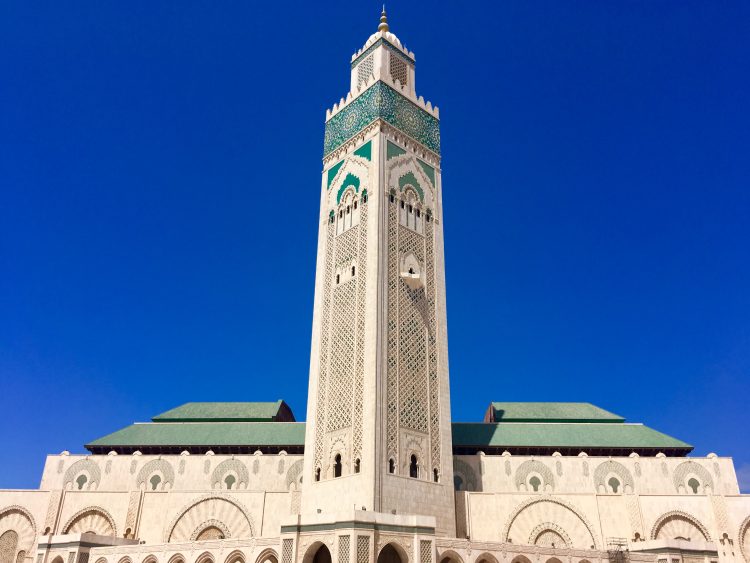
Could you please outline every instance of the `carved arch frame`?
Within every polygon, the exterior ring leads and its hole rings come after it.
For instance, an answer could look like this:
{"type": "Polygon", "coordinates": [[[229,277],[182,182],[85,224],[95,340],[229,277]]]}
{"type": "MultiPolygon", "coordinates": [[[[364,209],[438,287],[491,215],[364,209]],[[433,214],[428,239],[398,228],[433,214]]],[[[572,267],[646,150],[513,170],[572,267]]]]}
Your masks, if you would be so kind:
{"type": "Polygon", "coordinates": [[[99,506],[89,506],[79,510],[70,517],[62,528],[62,533],[67,534],[69,529],[75,522],[79,518],[90,512],[97,513],[107,521],[113,530],[113,536],[117,538],[117,526],[113,517],[107,510],[99,506]]]}
{"type": "Polygon", "coordinates": [[[173,519],[170,521],[165,530],[164,537],[164,543],[169,543],[172,534],[176,526],[182,517],[190,510],[201,503],[214,499],[225,501],[233,505],[240,510],[247,520],[251,533],[251,537],[256,537],[256,528],[254,520],[248,509],[238,500],[229,495],[219,494],[215,493],[201,496],[192,500],[181,508],[173,519]]]}
{"type": "Polygon", "coordinates": [[[581,511],[567,501],[548,495],[538,497],[529,499],[523,502],[516,507],[508,518],[504,526],[503,532],[501,536],[502,541],[507,543],[511,527],[516,519],[521,513],[525,509],[535,504],[545,502],[550,502],[561,506],[568,509],[576,515],[586,527],[589,533],[595,549],[598,549],[598,540],[591,523],[581,511]]]}
{"type": "Polygon", "coordinates": [[[711,536],[706,527],[697,518],[686,512],[677,510],[673,510],[663,514],[657,518],[652,527],[650,533],[650,539],[657,539],[657,534],[666,522],[671,518],[676,517],[686,519],[698,529],[703,535],[705,541],[712,541],[711,536]]]}

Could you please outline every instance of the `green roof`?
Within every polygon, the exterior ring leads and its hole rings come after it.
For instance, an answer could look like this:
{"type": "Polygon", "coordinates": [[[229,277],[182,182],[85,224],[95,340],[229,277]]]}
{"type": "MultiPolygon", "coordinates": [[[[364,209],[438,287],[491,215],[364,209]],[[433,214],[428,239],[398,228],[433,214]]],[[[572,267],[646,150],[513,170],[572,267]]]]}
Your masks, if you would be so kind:
{"type": "Polygon", "coordinates": [[[264,446],[304,446],[305,424],[294,422],[198,422],[169,423],[156,422],[152,423],[137,423],[86,444],[87,449],[143,447],[177,447],[264,446]]]}
{"type": "Polygon", "coordinates": [[[579,402],[562,403],[558,402],[492,402],[490,408],[491,419],[486,418],[485,422],[575,422],[586,423],[590,422],[603,423],[622,423],[626,419],[589,403],[579,402]]]}
{"type": "Polygon", "coordinates": [[[641,424],[583,423],[520,423],[505,422],[501,423],[453,423],[453,448],[472,447],[508,448],[575,449],[587,450],[594,449],[671,450],[691,451],[692,446],[641,424]]]}
{"type": "Polygon", "coordinates": [[[187,403],[151,418],[155,422],[241,422],[271,422],[278,419],[282,410],[288,408],[282,400],[272,402],[193,402],[187,403]]]}

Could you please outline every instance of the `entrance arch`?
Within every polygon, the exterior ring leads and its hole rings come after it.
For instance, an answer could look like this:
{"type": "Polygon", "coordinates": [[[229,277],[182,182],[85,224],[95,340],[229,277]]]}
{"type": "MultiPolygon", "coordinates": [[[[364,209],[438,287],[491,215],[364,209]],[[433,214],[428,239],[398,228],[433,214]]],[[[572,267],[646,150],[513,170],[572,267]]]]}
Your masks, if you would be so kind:
{"type": "Polygon", "coordinates": [[[327,546],[322,542],[314,542],[308,549],[303,558],[303,563],[332,563],[332,559],[331,554],[327,546]]]}
{"type": "Polygon", "coordinates": [[[408,557],[404,554],[402,554],[396,545],[392,543],[388,543],[382,548],[377,559],[377,563],[408,563],[408,557]]]}

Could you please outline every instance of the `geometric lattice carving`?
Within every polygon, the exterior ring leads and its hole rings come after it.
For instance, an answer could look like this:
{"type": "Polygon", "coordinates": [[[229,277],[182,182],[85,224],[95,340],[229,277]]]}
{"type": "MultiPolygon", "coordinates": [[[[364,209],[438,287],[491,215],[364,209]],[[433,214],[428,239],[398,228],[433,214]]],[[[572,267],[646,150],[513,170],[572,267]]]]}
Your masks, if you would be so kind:
{"type": "MultiPolygon", "coordinates": [[[[323,284],[323,297],[320,326],[319,358],[314,461],[314,471],[324,478],[331,476],[330,466],[336,453],[341,455],[342,469],[352,472],[356,460],[362,460],[362,423],[364,376],[364,342],[367,266],[366,262],[367,244],[367,204],[364,197],[357,199],[353,192],[346,191],[345,206],[338,210],[348,217],[357,209],[359,223],[336,235],[334,223],[327,221],[324,271],[321,277],[323,284]]],[[[357,158],[352,157],[348,162],[358,163],[357,158]]]]}
{"type": "Polygon", "coordinates": [[[282,550],[281,563],[292,563],[293,555],[293,547],[294,539],[283,539],[282,542],[282,550]]]}
{"type": "Polygon", "coordinates": [[[613,474],[620,478],[623,489],[619,489],[618,492],[632,492],[634,489],[634,481],[631,473],[625,466],[618,462],[611,460],[604,462],[597,466],[594,472],[594,483],[597,488],[602,486],[606,492],[609,484],[607,480],[608,475],[613,474]]]}
{"type": "Polygon", "coordinates": [[[542,482],[538,490],[544,492],[549,486],[549,491],[554,490],[555,481],[551,470],[541,462],[536,460],[527,460],[520,465],[516,470],[515,479],[516,486],[520,491],[522,486],[528,486],[529,475],[535,473],[542,477],[542,482]]]}
{"type": "Polygon", "coordinates": [[[63,480],[63,488],[67,488],[68,484],[73,484],[73,488],[79,488],[74,483],[79,474],[84,473],[88,474],[87,477],[88,477],[85,489],[91,488],[100,483],[100,470],[97,464],[93,461],[89,459],[82,459],[70,466],[65,473],[63,480]]]}
{"type": "Polygon", "coordinates": [[[419,563],[431,563],[432,557],[432,542],[428,540],[420,540],[420,556],[419,563]]]}
{"type": "MultiPolygon", "coordinates": [[[[211,484],[212,488],[224,488],[225,484],[225,479],[230,475],[236,477],[236,483],[232,483],[230,488],[237,489],[242,489],[246,488],[249,482],[249,474],[247,468],[244,463],[237,459],[230,459],[222,462],[214,469],[211,479],[211,484]]],[[[259,462],[256,458],[255,463],[259,462]]]]}
{"type": "Polygon", "coordinates": [[[70,517],[66,524],[63,527],[63,534],[78,533],[94,533],[100,535],[117,537],[116,526],[114,520],[109,512],[100,507],[91,506],[80,510],[70,517]]]}
{"type": "Polygon", "coordinates": [[[462,490],[473,491],[479,490],[478,485],[477,487],[478,481],[475,471],[469,464],[462,460],[454,457],[453,461],[454,477],[459,476],[463,478],[463,486],[462,490]]]}
{"type": "Polygon", "coordinates": [[[638,504],[637,496],[631,495],[625,495],[625,501],[632,533],[631,537],[635,537],[635,533],[642,539],[644,539],[644,528],[638,504]]]}
{"type": "Polygon", "coordinates": [[[143,486],[151,490],[156,490],[157,487],[152,485],[149,480],[154,473],[161,473],[161,482],[158,488],[162,489],[167,485],[174,486],[174,471],[171,465],[168,461],[161,459],[156,459],[148,462],[141,468],[136,479],[136,483],[139,488],[143,486]]]}
{"type": "Polygon", "coordinates": [[[140,508],[141,496],[142,495],[141,491],[131,491],[129,501],[125,525],[125,537],[131,538],[135,537],[135,527],[138,513],[140,508]]]}
{"type": "Polygon", "coordinates": [[[680,511],[671,511],[658,518],[652,527],[651,532],[651,539],[679,539],[705,541],[711,541],[711,537],[705,526],[695,517],[687,513],[680,511]]]}
{"type": "Polygon", "coordinates": [[[373,59],[373,55],[371,54],[361,61],[357,67],[357,88],[361,88],[361,86],[367,82],[369,78],[373,75],[374,66],[373,59]]]}
{"type": "Polygon", "coordinates": [[[0,563],[15,563],[16,553],[18,545],[18,534],[13,530],[8,530],[1,534],[0,535],[0,563]]]}
{"type": "Polygon", "coordinates": [[[357,558],[356,563],[369,563],[369,554],[370,540],[369,536],[361,536],[357,536],[357,558]]]}
{"type": "Polygon", "coordinates": [[[305,460],[301,459],[296,461],[291,465],[287,471],[285,483],[286,484],[286,488],[288,491],[293,483],[297,485],[304,466],[304,461],[305,460]]]}
{"type": "Polygon", "coordinates": [[[339,536],[338,549],[338,563],[350,563],[350,544],[351,540],[349,535],[339,536]]]}
{"type": "MultiPolygon", "coordinates": [[[[326,229],[325,259],[323,291],[323,303],[321,315],[318,378],[318,391],[315,427],[314,473],[320,471],[323,466],[323,446],[325,434],[325,425],[328,382],[328,366],[329,332],[331,301],[334,255],[334,241],[335,227],[329,220],[326,229]]],[[[315,476],[311,475],[311,479],[315,476]]]]}
{"type": "Polygon", "coordinates": [[[56,518],[60,507],[60,503],[63,491],[57,490],[51,492],[49,500],[47,512],[46,514],[43,533],[47,533],[47,529],[51,533],[54,529],[56,518]]]}
{"type": "Polygon", "coordinates": [[[394,81],[398,80],[402,86],[407,84],[408,80],[408,68],[406,62],[394,53],[390,53],[389,57],[390,61],[390,74],[394,81]]]}
{"type": "Polygon", "coordinates": [[[710,487],[711,492],[715,492],[714,483],[713,479],[709,472],[701,465],[693,461],[684,461],[675,468],[673,475],[673,481],[676,488],[679,492],[681,487],[687,489],[686,482],[688,475],[695,475],[699,480],[704,493],[706,488],[710,487]]]}

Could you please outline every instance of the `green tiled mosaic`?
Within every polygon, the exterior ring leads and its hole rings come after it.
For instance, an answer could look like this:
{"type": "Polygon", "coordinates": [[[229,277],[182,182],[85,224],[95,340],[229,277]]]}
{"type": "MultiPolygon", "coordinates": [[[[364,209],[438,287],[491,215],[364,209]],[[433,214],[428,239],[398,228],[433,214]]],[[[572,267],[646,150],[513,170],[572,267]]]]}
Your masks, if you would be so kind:
{"type": "Polygon", "coordinates": [[[414,174],[410,171],[405,174],[399,178],[399,187],[402,192],[406,185],[410,185],[414,187],[418,193],[421,201],[424,202],[424,192],[422,188],[418,182],[414,174]]]}
{"type": "Polygon", "coordinates": [[[381,118],[435,153],[440,154],[439,120],[409,100],[385,83],[378,81],[326,123],[324,146],[324,156],[335,150],[374,120],[381,118]]]}
{"type": "Polygon", "coordinates": [[[394,157],[402,155],[406,153],[406,151],[397,145],[391,142],[392,141],[387,141],[387,146],[386,153],[387,161],[394,157]]]}

